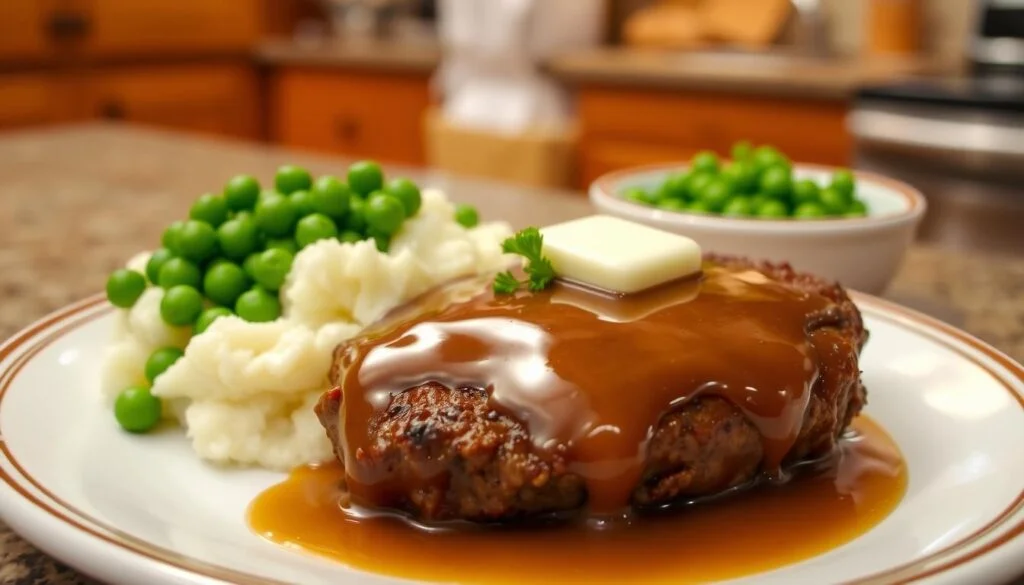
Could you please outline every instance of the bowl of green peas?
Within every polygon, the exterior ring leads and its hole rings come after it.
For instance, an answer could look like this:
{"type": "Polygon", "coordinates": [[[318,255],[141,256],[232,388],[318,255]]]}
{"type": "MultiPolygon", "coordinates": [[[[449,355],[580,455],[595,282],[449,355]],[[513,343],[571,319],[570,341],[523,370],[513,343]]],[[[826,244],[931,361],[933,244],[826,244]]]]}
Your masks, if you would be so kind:
{"type": "Polygon", "coordinates": [[[894,276],[926,210],[925,198],[909,185],[871,173],[809,164],[795,164],[783,153],[769,145],[753,145],[746,141],[735,144],[726,158],[708,150],[700,152],[687,162],[639,167],[612,172],[598,178],[589,188],[590,199],[598,211],[692,237],[707,251],[793,264],[794,268],[836,280],[846,287],[872,293],[881,293],[894,276]]]}

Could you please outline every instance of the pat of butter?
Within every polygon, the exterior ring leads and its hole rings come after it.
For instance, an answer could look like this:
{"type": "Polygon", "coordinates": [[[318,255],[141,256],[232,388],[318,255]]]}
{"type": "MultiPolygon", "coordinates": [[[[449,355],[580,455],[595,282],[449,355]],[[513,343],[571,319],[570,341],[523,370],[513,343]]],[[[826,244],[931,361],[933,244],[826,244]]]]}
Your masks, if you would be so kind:
{"type": "Polygon", "coordinates": [[[695,241],[686,237],[607,215],[595,215],[543,228],[543,254],[549,258],[557,275],[596,287],[620,293],[633,293],[696,273],[701,270],[701,249],[695,241]]]}

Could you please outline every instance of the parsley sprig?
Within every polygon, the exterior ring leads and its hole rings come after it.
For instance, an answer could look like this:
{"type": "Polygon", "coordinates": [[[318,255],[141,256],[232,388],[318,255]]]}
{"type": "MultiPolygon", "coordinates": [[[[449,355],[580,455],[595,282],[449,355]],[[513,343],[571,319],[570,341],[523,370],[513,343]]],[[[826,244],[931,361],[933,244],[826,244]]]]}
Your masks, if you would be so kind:
{"type": "Polygon", "coordinates": [[[528,289],[532,291],[540,291],[547,287],[556,276],[550,260],[542,255],[543,236],[536,227],[528,227],[505,240],[502,245],[503,252],[523,256],[526,260],[523,270],[528,276],[527,281],[520,281],[509,271],[498,274],[493,284],[494,292],[500,294],[512,294],[523,284],[527,285],[528,289]]]}

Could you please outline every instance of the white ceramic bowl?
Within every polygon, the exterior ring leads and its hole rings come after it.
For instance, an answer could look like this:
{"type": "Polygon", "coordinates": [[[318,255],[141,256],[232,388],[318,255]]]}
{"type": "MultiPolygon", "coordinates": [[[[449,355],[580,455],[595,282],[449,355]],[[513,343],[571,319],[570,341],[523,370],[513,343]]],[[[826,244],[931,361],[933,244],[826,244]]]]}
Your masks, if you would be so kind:
{"type": "MultiPolygon", "coordinates": [[[[600,212],[692,237],[706,252],[739,255],[776,262],[788,262],[796,269],[838,281],[846,287],[876,294],[884,290],[898,269],[926,209],[925,199],[917,190],[901,182],[867,172],[856,172],[857,194],[868,205],[869,213],[865,218],[811,220],[735,218],[672,211],[646,206],[622,199],[621,194],[630,187],[657,188],[669,174],[685,170],[686,165],[657,165],[612,172],[597,179],[589,188],[590,199],[600,212]]],[[[822,185],[828,181],[835,168],[803,164],[794,166],[795,179],[810,178],[822,185]]]]}

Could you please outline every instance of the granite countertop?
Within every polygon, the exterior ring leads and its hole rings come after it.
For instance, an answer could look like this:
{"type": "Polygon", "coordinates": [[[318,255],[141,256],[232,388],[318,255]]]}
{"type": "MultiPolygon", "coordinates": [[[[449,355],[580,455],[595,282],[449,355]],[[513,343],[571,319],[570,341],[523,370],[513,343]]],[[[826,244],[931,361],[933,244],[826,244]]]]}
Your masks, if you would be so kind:
{"type": "Polygon", "coordinates": [[[778,95],[810,99],[846,99],[861,85],[903,78],[916,74],[937,71],[937,65],[918,59],[887,59],[817,58],[779,53],[748,54],[710,51],[704,52],[669,51],[623,47],[607,47],[557,56],[547,63],[547,69],[557,78],[574,83],[684,90],[706,90],[761,95],[778,95]]]}
{"type": "MultiPolygon", "coordinates": [[[[266,179],[280,163],[292,162],[308,166],[315,173],[340,172],[345,162],[334,158],[302,154],[270,147],[125,127],[89,125],[0,135],[0,340],[52,310],[101,290],[109,271],[120,266],[131,254],[154,244],[164,224],[185,214],[191,201],[202,192],[218,188],[232,174],[245,171],[266,179]]],[[[888,296],[964,328],[1022,361],[1024,357],[1024,259],[996,259],[922,247],[912,249],[888,296]]],[[[446,190],[454,200],[476,204],[484,217],[505,218],[517,227],[560,221],[589,212],[586,199],[577,194],[521,188],[409,169],[391,169],[446,190]]],[[[0,522],[0,583],[93,583],[18,538],[0,522]]]]}
{"type": "Polygon", "coordinates": [[[441,46],[434,40],[385,40],[367,39],[347,40],[335,39],[313,40],[302,42],[286,39],[272,39],[263,42],[256,49],[255,54],[258,62],[269,65],[287,65],[309,67],[341,67],[353,69],[429,74],[437,68],[441,58],[441,46]]]}

